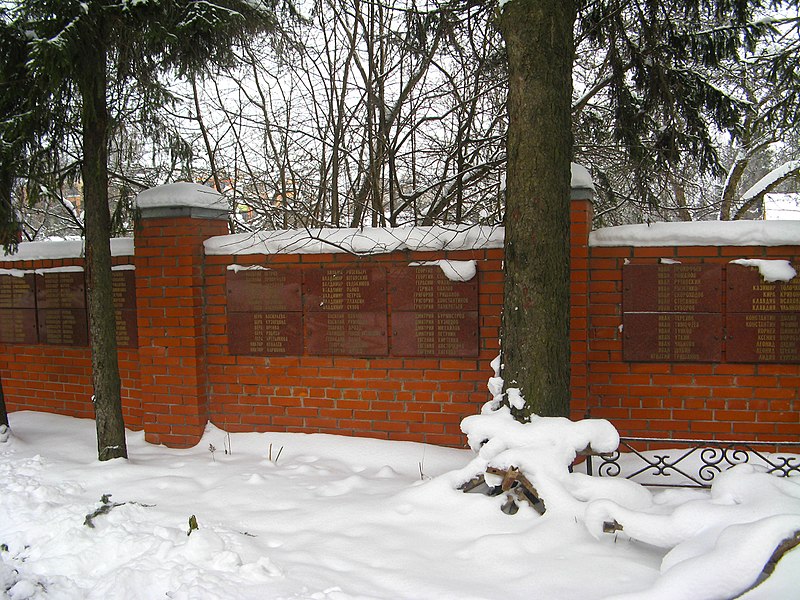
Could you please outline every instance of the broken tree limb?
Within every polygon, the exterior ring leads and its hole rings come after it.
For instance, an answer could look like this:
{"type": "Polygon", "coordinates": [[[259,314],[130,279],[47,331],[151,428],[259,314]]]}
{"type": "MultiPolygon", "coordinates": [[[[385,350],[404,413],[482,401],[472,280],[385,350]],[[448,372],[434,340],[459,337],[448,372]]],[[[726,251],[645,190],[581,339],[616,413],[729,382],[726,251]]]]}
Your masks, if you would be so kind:
{"type": "Polygon", "coordinates": [[[501,489],[506,492],[514,491],[514,495],[516,499],[509,495],[511,501],[516,502],[517,500],[524,501],[531,505],[539,514],[544,514],[546,507],[538,492],[527,477],[517,467],[510,467],[507,469],[500,469],[489,466],[486,471],[486,473],[502,477],[501,489]]]}
{"type": "Polygon", "coordinates": [[[604,533],[615,533],[623,530],[623,526],[615,520],[609,521],[604,521],[602,529],[604,533]]]}

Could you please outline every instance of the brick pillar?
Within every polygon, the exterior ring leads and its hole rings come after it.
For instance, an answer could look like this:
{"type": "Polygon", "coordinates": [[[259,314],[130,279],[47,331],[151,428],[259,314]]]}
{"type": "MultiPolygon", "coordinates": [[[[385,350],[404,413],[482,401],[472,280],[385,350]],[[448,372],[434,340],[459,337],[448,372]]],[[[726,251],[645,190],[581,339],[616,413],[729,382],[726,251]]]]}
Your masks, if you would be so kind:
{"type": "Polygon", "coordinates": [[[161,443],[171,447],[189,447],[198,443],[208,419],[208,407],[204,295],[204,254],[203,243],[208,237],[228,234],[227,218],[228,207],[219,194],[211,188],[189,183],[177,183],[154,188],[141,193],[137,200],[141,213],[141,223],[135,235],[135,255],[139,348],[141,367],[141,390],[145,439],[152,443],[161,443]]]}
{"type": "Polygon", "coordinates": [[[571,273],[570,298],[571,390],[571,418],[577,420],[587,416],[588,398],[588,339],[589,327],[588,318],[589,276],[589,234],[592,227],[592,201],[594,190],[585,186],[586,182],[577,183],[573,172],[573,186],[571,196],[570,253],[570,269],[571,273]]]}

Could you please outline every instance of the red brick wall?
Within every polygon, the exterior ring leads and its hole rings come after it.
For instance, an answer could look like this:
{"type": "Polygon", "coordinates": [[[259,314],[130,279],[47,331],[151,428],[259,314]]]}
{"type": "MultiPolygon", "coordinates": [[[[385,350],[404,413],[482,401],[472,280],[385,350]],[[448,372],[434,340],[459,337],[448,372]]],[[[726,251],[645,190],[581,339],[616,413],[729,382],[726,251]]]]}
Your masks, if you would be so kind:
{"type": "MultiPolygon", "coordinates": [[[[227,431],[291,431],[342,434],[460,446],[465,442],[458,425],[464,416],[477,413],[488,398],[486,384],[491,373],[489,362],[498,354],[500,317],[502,305],[502,250],[482,250],[439,253],[403,252],[360,258],[345,254],[244,256],[210,256],[206,258],[207,276],[209,415],[212,422],[227,431]],[[276,266],[304,269],[326,264],[338,267],[378,264],[388,267],[441,258],[456,260],[476,260],[479,283],[480,349],[478,358],[456,359],[400,358],[391,357],[369,358],[305,356],[273,357],[231,356],[227,349],[225,278],[228,264],[276,266]]],[[[391,329],[391,309],[389,305],[389,324],[391,329]]]]}
{"type": "MultiPolygon", "coordinates": [[[[8,410],[34,410],[61,414],[82,418],[94,418],[92,402],[91,357],[89,348],[49,345],[34,345],[0,344],[0,374],[8,410]]],[[[122,385],[123,414],[127,426],[133,429],[142,429],[142,410],[140,392],[139,353],[137,349],[124,348],[119,350],[118,355],[122,385]]],[[[84,266],[81,259],[47,260],[2,262],[0,267],[7,269],[33,270],[72,266],[84,266]]],[[[129,264],[132,258],[127,256],[113,258],[113,266],[129,264]]]]}
{"type": "MultiPolygon", "coordinates": [[[[182,218],[145,218],[136,240],[136,257],[115,257],[115,264],[136,263],[139,350],[120,349],[125,423],[133,429],[144,428],[148,441],[184,447],[196,443],[207,420],[229,431],[295,431],[346,434],[460,446],[465,442],[458,426],[464,416],[476,413],[488,397],[489,362],[497,355],[503,287],[501,250],[442,252],[401,252],[360,258],[345,254],[204,256],[202,242],[208,237],[225,233],[225,220],[182,218]],[[373,263],[389,267],[442,258],[477,261],[479,288],[480,352],[477,358],[460,359],[319,357],[310,355],[279,357],[232,356],[228,351],[225,278],[228,264],[315,268],[324,263],[340,267],[373,263]]],[[[622,267],[625,261],[656,264],[663,257],[685,262],[727,262],[736,258],[784,258],[800,264],[800,247],[719,247],[605,248],[588,246],[592,208],[587,200],[572,203],[571,277],[572,418],[601,417],[610,419],[623,435],[728,439],[793,440],[800,434],[800,365],[709,363],[635,363],[622,361],[622,267]]],[[[92,417],[89,349],[57,346],[0,345],[0,371],[9,410],[42,410],[80,417],[92,417]]],[[[1,267],[29,270],[82,264],[80,259],[4,262],[1,267]]]]}
{"type": "MultiPolygon", "coordinates": [[[[626,260],[633,264],[657,264],[661,258],[675,259],[685,264],[708,263],[727,263],[738,258],[787,259],[796,267],[800,264],[800,246],[762,247],[758,246],[610,247],[588,247],[583,231],[589,230],[580,223],[582,244],[573,245],[573,292],[572,315],[573,354],[573,395],[572,418],[597,417],[610,419],[621,433],[628,436],[779,441],[796,441],[800,435],[800,364],[746,364],[726,363],[724,354],[721,363],[672,363],[626,362],[622,360],[622,267],[626,260]]],[[[573,216],[589,215],[589,202],[573,206],[573,216]]]]}
{"type": "Polygon", "coordinates": [[[143,219],[141,229],[137,232],[135,253],[138,332],[141,364],[141,395],[145,410],[143,415],[145,436],[148,441],[177,447],[194,445],[202,434],[208,418],[205,312],[206,298],[203,263],[203,241],[209,237],[227,234],[227,221],[184,217],[143,219]]]}

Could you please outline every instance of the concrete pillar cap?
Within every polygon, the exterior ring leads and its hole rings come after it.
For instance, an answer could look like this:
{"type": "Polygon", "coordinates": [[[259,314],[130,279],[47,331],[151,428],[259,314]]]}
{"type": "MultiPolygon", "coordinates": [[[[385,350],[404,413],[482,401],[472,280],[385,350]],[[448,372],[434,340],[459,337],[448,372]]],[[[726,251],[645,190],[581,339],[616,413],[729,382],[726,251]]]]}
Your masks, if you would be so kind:
{"type": "Polygon", "coordinates": [[[137,205],[141,211],[143,218],[166,217],[181,217],[185,216],[216,219],[227,218],[230,209],[228,201],[218,192],[212,188],[199,184],[187,182],[179,182],[158,186],[141,192],[137,197],[137,205]]]}

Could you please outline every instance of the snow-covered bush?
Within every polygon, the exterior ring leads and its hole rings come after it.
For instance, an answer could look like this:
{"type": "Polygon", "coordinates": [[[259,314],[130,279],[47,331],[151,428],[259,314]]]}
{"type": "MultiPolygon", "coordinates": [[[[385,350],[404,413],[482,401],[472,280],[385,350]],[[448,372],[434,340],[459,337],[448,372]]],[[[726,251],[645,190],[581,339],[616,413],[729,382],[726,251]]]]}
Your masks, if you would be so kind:
{"type": "MultiPolygon", "coordinates": [[[[516,422],[509,407],[501,402],[503,382],[497,373],[499,364],[494,362],[495,376],[488,383],[494,399],[483,406],[481,413],[464,419],[461,426],[476,457],[454,476],[456,485],[488,471],[516,468],[529,480],[546,507],[542,520],[571,519],[582,522],[592,536],[600,539],[611,531],[613,535],[667,550],[661,563],[661,577],[648,590],[620,595],[618,599],[723,600],[739,596],[764,579],[782,554],[800,544],[800,484],[794,480],[767,474],[763,468],[748,464],[738,465],[716,477],[710,490],[673,489],[654,492],[628,479],[602,478],[571,472],[570,466],[581,451],[604,453],[616,450],[620,435],[609,421],[594,418],[576,422],[563,418],[532,417],[529,423],[516,422]]],[[[513,406],[523,400],[518,391],[511,390],[506,397],[513,406]]],[[[498,476],[484,474],[487,485],[500,485],[498,476]]]]}

